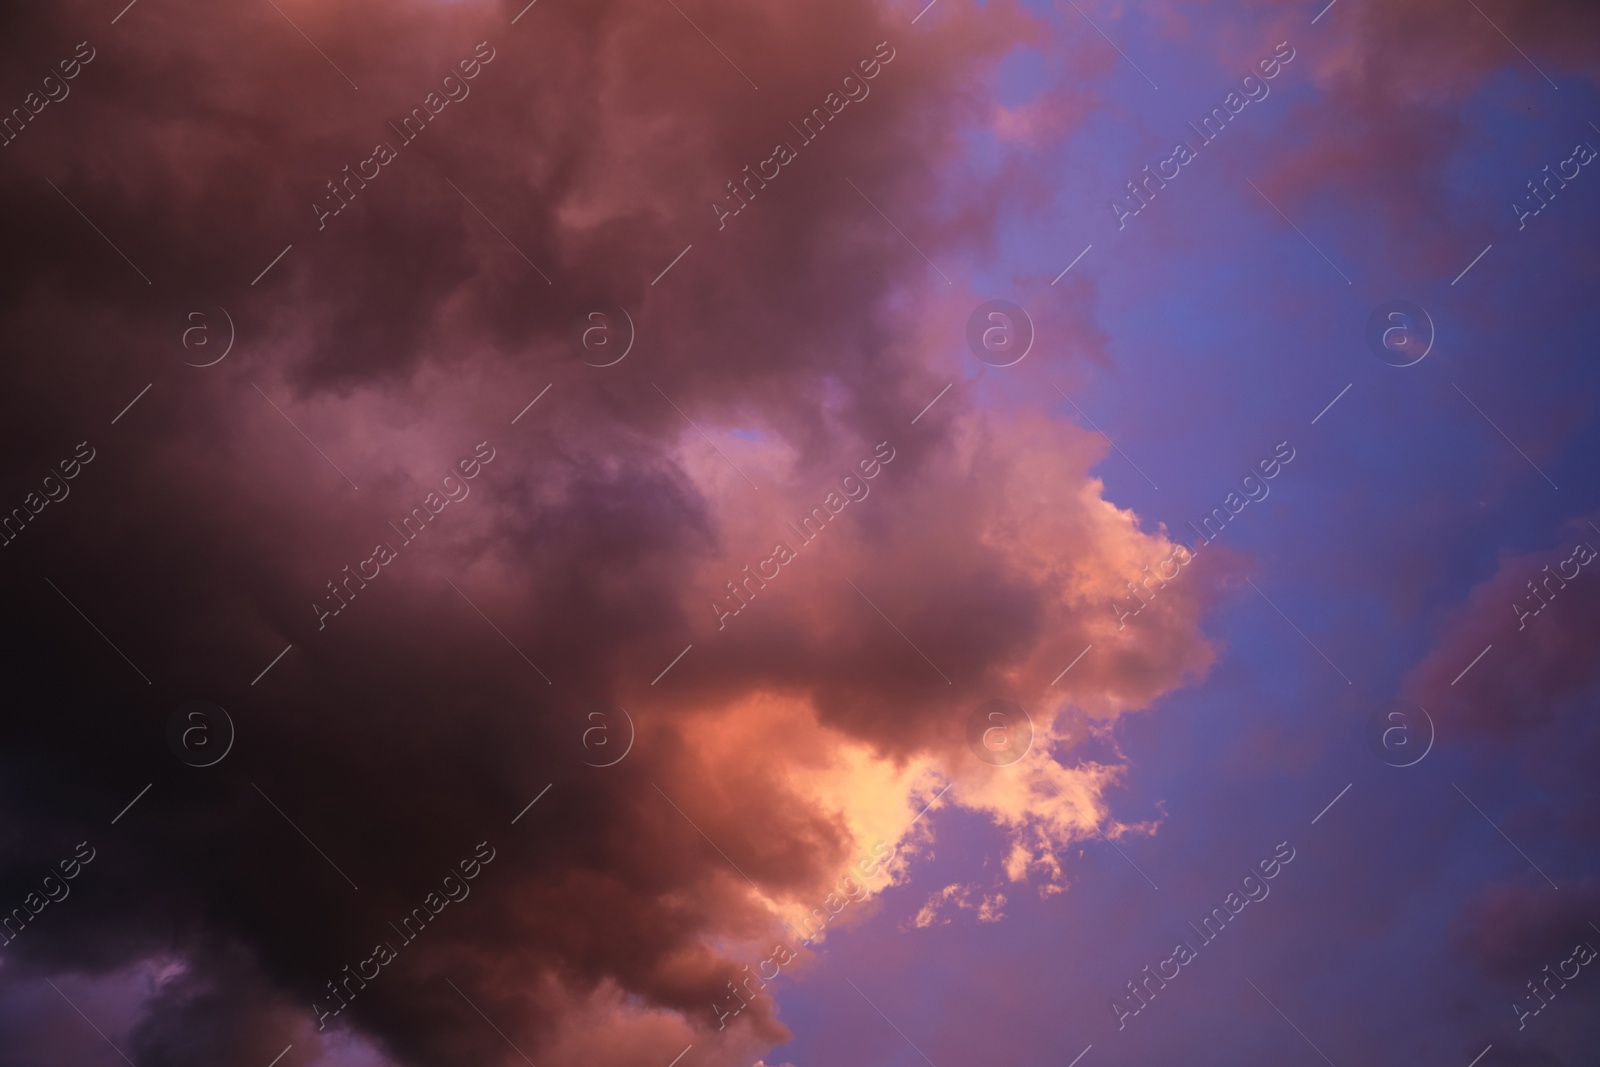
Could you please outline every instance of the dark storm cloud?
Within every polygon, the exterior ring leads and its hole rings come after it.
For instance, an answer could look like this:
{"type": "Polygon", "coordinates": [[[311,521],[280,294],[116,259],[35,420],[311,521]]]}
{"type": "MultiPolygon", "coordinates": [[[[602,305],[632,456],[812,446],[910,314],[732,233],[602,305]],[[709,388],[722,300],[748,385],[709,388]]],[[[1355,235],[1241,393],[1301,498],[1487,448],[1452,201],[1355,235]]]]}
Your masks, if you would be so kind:
{"type": "MultiPolygon", "coordinates": [[[[673,716],[766,687],[821,685],[833,725],[904,755],[943,741],[958,701],[1032,653],[1051,610],[1015,551],[978,548],[953,565],[950,542],[911,536],[936,514],[943,431],[930,422],[895,471],[907,506],[830,537],[876,570],[910,616],[992,616],[981,635],[930,620],[925,637],[964,682],[932,705],[900,639],[851,602],[848,629],[795,644],[812,611],[800,589],[762,631],[677,666],[676,691],[646,683],[712,620],[697,578],[726,551],[745,502],[714,498],[685,424],[752,427],[795,453],[752,460],[776,505],[805,499],[938,391],[896,298],[940,282],[847,180],[937,251],[982,241],[989,210],[939,213],[937,165],[957,150],[957,124],[982,116],[972,80],[1031,25],[1004,5],[913,37],[903,20],[850,4],[772,15],[695,5],[693,16],[761,85],[756,91],[671,7],[535,7],[441,4],[221,8],[144,2],[117,16],[96,3],[5,14],[8,103],[85,40],[95,56],[4,150],[0,184],[7,361],[6,506],[22,507],[2,578],[22,631],[7,651],[15,707],[4,750],[8,853],[0,888],[19,899],[62,850],[87,837],[102,855],[8,952],[11,995],[30,998],[46,975],[101,979],[176,960],[158,984],[118,986],[134,1061],[187,1065],[273,1054],[279,1041],[317,1044],[311,1003],[386,942],[396,954],[336,1018],[402,1063],[515,1058],[479,1009],[532,1053],[564,1041],[563,1018],[625,1012],[618,995],[692,1020],[678,1029],[700,1034],[734,969],[708,939],[762,934],[774,924],[742,874],[780,901],[832,879],[854,845],[844,826],[780,783],[751,778],[736,821],[718,782],[693,778],[695,738],[673,716]],[[762,159],[865,58],[890,54],[870,83],[724,231],[711,206],[750,161],[762,159]],[[626,305],[640,328],[636,351],[608,377],[578,362],[567,345],[574,315],[596,296],[626,305]],[[239,731],[235,750],[213,769],[183,766],[164,742],[172,709],[196,696],[224,704],[239,731]],[[585,711],[638,696],[639,752],[605,778],[580,765],[585,711]],[[481,841],[498,857],[411,942],[394,928],[481,841]],[[80,446],[93,451],[60,498],[35,506],[38,490],[80,446]],[[199,321],[224,361],[203,370],[179,338],[199,321]],[[695,828],[690,811],[747,864],[739,874],[695,828]],[[414,141],[397,129],[416,106],[428,114],[414,141]],[[896,540],[892,553],[851,543],[867,534],[896,540]]],[[[1136,548],[1131,522],[1062,493],[1065,508],[1090,513],[1069,543],[1136,548]]],[[[785,1033],[764,1001],[711,1051],[724,1059],[785,1033]]],[[[1165,660],[1196,664],[1186,610],[1155,627],[1165,660]]],[[[1071,489],[1084,487],[1096,446],[1067,434],[1071,489]]],[[[1148,694],[1174,673],[1165,665],[1129,687],[1148,694]]],[[[997,451],[963,473],[1007,470],[997,451]]]]}

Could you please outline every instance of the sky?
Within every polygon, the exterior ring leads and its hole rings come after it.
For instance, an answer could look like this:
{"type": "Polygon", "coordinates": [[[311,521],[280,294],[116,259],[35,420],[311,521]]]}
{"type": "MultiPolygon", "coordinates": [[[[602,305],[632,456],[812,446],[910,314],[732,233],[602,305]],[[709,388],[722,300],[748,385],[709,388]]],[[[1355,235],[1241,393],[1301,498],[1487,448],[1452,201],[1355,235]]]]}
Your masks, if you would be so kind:
{"type": "Polygon", "coordinates": [[[1152,1063],[1557,1067],[1590,1063],[1600,1042],[1600,727],[1600,504],[1595,237],[1600,236],[1600,9],[1570,0],[1327,0],[1135,6],[1101,0],[737,5],[708,1],[73,1],[0,11],[1,580],[9,626],[0,743],[0,1067],[403,1067],[463,1063],[549,1067],[1130,1067],[1152,1063]]]}

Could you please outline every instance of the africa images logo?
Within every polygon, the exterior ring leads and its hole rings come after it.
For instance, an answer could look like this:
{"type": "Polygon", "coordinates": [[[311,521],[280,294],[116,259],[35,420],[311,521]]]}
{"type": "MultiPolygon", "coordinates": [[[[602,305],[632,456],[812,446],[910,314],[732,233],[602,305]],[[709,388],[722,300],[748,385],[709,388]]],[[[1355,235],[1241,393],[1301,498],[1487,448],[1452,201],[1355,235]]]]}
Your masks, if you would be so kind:
{"type": "Polygon", "coordinates": [[[1167,183],[1179,177],[1183,168],[1199,157],[1198,149],[1213,143],[1232,120],[1252,102],[1263,102],[1271,93],[1267,82],[1276,77],[1296,55],[1295,50],[1285,41],[1278,44],[1270,56],[1258,62],[1259,78],[1254,73],[1244,76],[1237,91],[1227,92],[1222,104],[1203,117],[1199,126],[1191,121],[1189,125],[1199,137],[1198,148],[1182,140],[1176,144],[1171,155],[1157,163],[1155,173],[1148,164],[1142,170],[1142,177],[1127,181],[1127,202],[1115,199],[1109,203],[1120,230],[1126,228],[1126,220],[1140,213],[1167,183]]]}
{"type": "MultiPolygon", "coordinates": [[[[831,90],[824,98],[823,103],[801,119],[801,125],[789,124],[798,136],[799,145],[803,148],[817,138],[830,122],[839,116],[851,102],[864,102],[872,91],[867,82],[877,77],[885,66],[895,58],[896,53],[886,40],[875,45],[873,56],[859,61],[857,69],[844,77],[841,84],[842,93],[831,90]]],[[[722,202],[713,202],[711,206],[719,223],[718,231],[725,229],[727,219],[738,215],[754,200],[757,191],[779,176],[783,168],[798,158],[798,149],[786,139],[776,144],[771,155],[757,164],[753,175],[748,164],[743,167],[744,177],[738,185],[731,179],[726,184],[730,194],[722,199],[735,205],[731,209],[722,202]]]]}

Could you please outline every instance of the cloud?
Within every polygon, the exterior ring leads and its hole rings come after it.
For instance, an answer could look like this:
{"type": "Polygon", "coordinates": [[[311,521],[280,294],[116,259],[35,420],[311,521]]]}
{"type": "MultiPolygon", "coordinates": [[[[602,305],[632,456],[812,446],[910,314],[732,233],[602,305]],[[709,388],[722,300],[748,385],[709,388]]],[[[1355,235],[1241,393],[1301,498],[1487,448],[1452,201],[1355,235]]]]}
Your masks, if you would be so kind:
{"type": "Polygon", "coordinates": [[[913,918],[910,925],[917,929],[924,929],[935,924],[948,925],[951,920],[948,916],[940,920],[940,913],[948,907],[957,910],[976,910],[975,920],[980,923],[993,923],[1003,919],[1006,896],[1002,893],[985,894],[980,887],[955,883],[947,886],[930,896],[926,902],[913,918]]]}
{"type": "Polygon", "coordinates": [[[1404,689],[1426,707],[1444,705],[1452,708],[1452,717],[1477,735],[1504,738],[1571,717],[1600,678],[1594,658],[1586,653],[1595,626],[1600,624],[1600,601],[1589,587],[1600,585],[1590,566],[1579,563],[1600,541],[1584,521],[1570,521],[1548,547],[1535,552],[1503,553],[1494,572],[1475,585],[1458,611],[1445,626],[1433,650],[1408,674],[1404,689]]]}
{"type": "MultiPolygon", "coordinates": [[[[1292,41],[1305,65],[1293,78],[1309,78],[1317,90],[1315,104],[1299,103],[1291,122],[1314,122],[1316,134],[1261,153],[1261,164],[1273,168],[1269,179],[1257,183],[1300,226],[1323,215],[1331,198],[1348,205],[1358,204],[1381,224],[1342,234],[1328,253],[1369,263],[1406,262],[1412,276],[1455,276],[1484,244],[1486,224],[1504,233],[1515,218],[1510,206],[1523,181],[1536,176],[1539,164],[1496,194],[1477,181],[1462,189],[1457,173],[1468,153],[1480,153],[1487,131],[1462,121],[1460,102],[1499,72],[1549,99],[1524,103],[1518,112],[1561,99],[1546,79],[1596,76],[1593,55],[1579,44],[1600,30],[1600,14],[1581,0],[1539,5],[1464,5],[1445,0],[1407,0],[1377,6],[1339,5],[1326,12],[1311,36],[1298,24],[1299,7],[1282,5],[1297,18],[1278,17],[1274,38],[1292,41]]],[[[1244,67],[1250,60],[1239,41],[1227,39],[1225,62],[1244,67]]]]}
{"type": "Polygon", "coordinates": [[[1600,888],[1590,882],[1568,884],[1563,894],[1552,893],[1549,886],[1530,878],[1509,882],[1492,883],[1479,891],[1463,905],[1450,934],[1454,946],[1471,957],[1485,975],[1507,983],[1521,995],[1525,981],[1541,979],[1543,967],[1569,955],[1575,942],[1595,943],[1600,937],[1588,923],[1600,900],[1600,888]]]}
{"type": "Polygon", "coordinates": [[[154,986],[123,985],[120,1033],[138,1063],[270,1059],[278,1042],[314,1045],[332,1062],[511,1062],[508,1042],[542,1062],[633,1063],[694,1041],[710,1063],[745,1062],[788,1034],[769,1000],[719,1035],[707,1006],[744,961],[734,950],[778,935],[876,841],[914,842],[936,784],[1015,834],[1022,872],[1102,821],[1116,764],[1063,768],[1043,756],[1008,779],[977,767],[963,737],[969,711],[994,695],[1026,701],[1043,731],[1071,707],[1105,723],[1204,673],[1214,655],[1198,624],[1216,589],[1185,578],[1123,633],[1109,602],[1171,545],[1102,497],[1099,436],[959,389],[914,427],[910,419],[953,375],[945,356],[976,296],[941,284],[844,175],[942,263],[988,241],[983,187],[941,184],[962,128],[987,121],[981,81],[999,57],[1039,32],[1013,5],[950,13],[915,38],[877,9],[841,4],[777,13],[696,5],[695,19],[762,87],[755,91],[671,8],[535,6],[512,27],[513,5],[283,6],[316,50],[276,12],[139,5],[105,31],[100,7],[72,2],[50,12],[7,13],[7,55],[51,54],[90,33],[99,55],[7,151],[3,328],[20,348],[50,354],[4,371],[18,414],[2,427],[15,498],[83,439],[97,451],[64,498],[27,520],[0,583],[34,622],[11,650],[18,706],[49,709],[7,725],[0,806],[15,834],[2,875],[17,886],[87,835],[104,851],[67,903],[10,951],[22,971],[104,981],[160,959],[178,968],[154,986]],[[784,175],[720,232],[710,203],[855,64],[887,39],[896,57],[784,175]],[[311,1005],[482,840],[499,858],[317,1037],[311,1005]],[[883,440],[897,457],[723,632],[709,604],[883,440]],[[168,716],[198,694],[226,706],[239,729],[234,753],[212,770],[182,766],[164,746],[168,716]],[[364,184],[344,177],[482,41],[493,51],[470,85],[364,184]],[[569,348],[572,323],[596,296],[627,306],[640,331],[635,353],[613,369],[584,366],[569,348]],[[633,755],[607,771],[583,765],[587,712],[627,707],[639,730],[633,755]],[[232,356],[210,369],[186,367],[180,338],[197,306],[218,331],[225,307],[239,334],[232,356]],[[480,448],[495,456],[414,538],[399,529],[480,448]],[[313,206],[337,178],[348,206],[321,222],[313,206]],[[352,578],[379,544],[395,553],[374,578],[352,578]],[[1097,647],[1056,690],[1048,682],[1088,643],[1097,647]],[[152,788],[113,828],[108,820],[148,783],[152,788]]]}

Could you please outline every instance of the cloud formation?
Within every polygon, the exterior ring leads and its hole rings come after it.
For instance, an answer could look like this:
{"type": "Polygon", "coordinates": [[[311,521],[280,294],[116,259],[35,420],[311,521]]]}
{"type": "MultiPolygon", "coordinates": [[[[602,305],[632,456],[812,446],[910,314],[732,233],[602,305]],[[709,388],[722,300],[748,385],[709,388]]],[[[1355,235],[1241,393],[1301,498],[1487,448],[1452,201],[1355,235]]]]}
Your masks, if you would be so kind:
{"type": "MultiPolygon", "coordinates": [[[[635,1063],[695,1042],[713,1063],[745,1062],[788,1034],[770,998],[714,1038],[708,1007],[757,947],[814,904],[874,842],[911,843],[938,789],[1018,836],[1017,879],[1102,821],[1116,766],[1061,767],[1046,752],[1011,780],[976,762],[962,740],[969,710],[996,694],[1027,702],[1044,731],[1069,706],[1103,720],[1144,707],[1212,662],[1197,624],[1213,591],[1199,579],[1174,589],[1125,636],[1109,603],[1171,544],[1102,496],[1099,436],[961,388],[913,426],[912,419],[953,373],[932,347],[978,298],[932,271],[895,227],[950,270],[989,239],[981,187],[940,179],[966,127],[992,114],[985,79],[1000,56],[1038,36],[1035,20],[1009,3],[953,14],[912,38],[899,14],[851,4],[763,14],[733,5],[539,7],[469,3],[218,8],[139,4],[116,20],[87,2],[3,15],[9,70],[90,40],[97,58],[4,152],[5,334],[42,357],[7,364],[14,416],[1,427],[18,500],[82,440],[96,449],[64,504],[38,512],[0,581],[37,621],[10,651],[23,705],[51,709],[8,725],[2,804],[13,835],[0,883],[19,888],[90,824],[104,852],[56,914],[9,948],[0,1001],[14,1018],[64,1009],[42,978],[92,997],[135,1062],[265,1061],[290,1042],[317,1063],[535,1062],[635,1063]],[[726,632],[708,603],[884,441],[897,456],[726,632]],[[709,205],[862,58],[886,46],[894,61],[725,231],[709,205]],[[481,840],[498,858],[320,1033],[311,1007],[342,967],[402,938],[401,919],[481,840]],[[171,709],[197,696],[225,705],[239,730],[231,758],[204,771],[173,760],[163,741],[171,709]],[[610,369],[584,365],[569,346],[573,324],[595,298],[626,306],[639,331],[631,356],[610,369]],[[606,771],[583,766],[588,711],[621,705],[638,726],[631,757],[606,771]],[[202,369],[184,340],[199,323],[226,358],[202,369]],[[1088,643],[1097,647],[1057,689],[1049,681],[1088,643]]],[[[79,1055],[78,1039],[53,1023],[0,1057],[18,1063],[79,1055]]]]}

